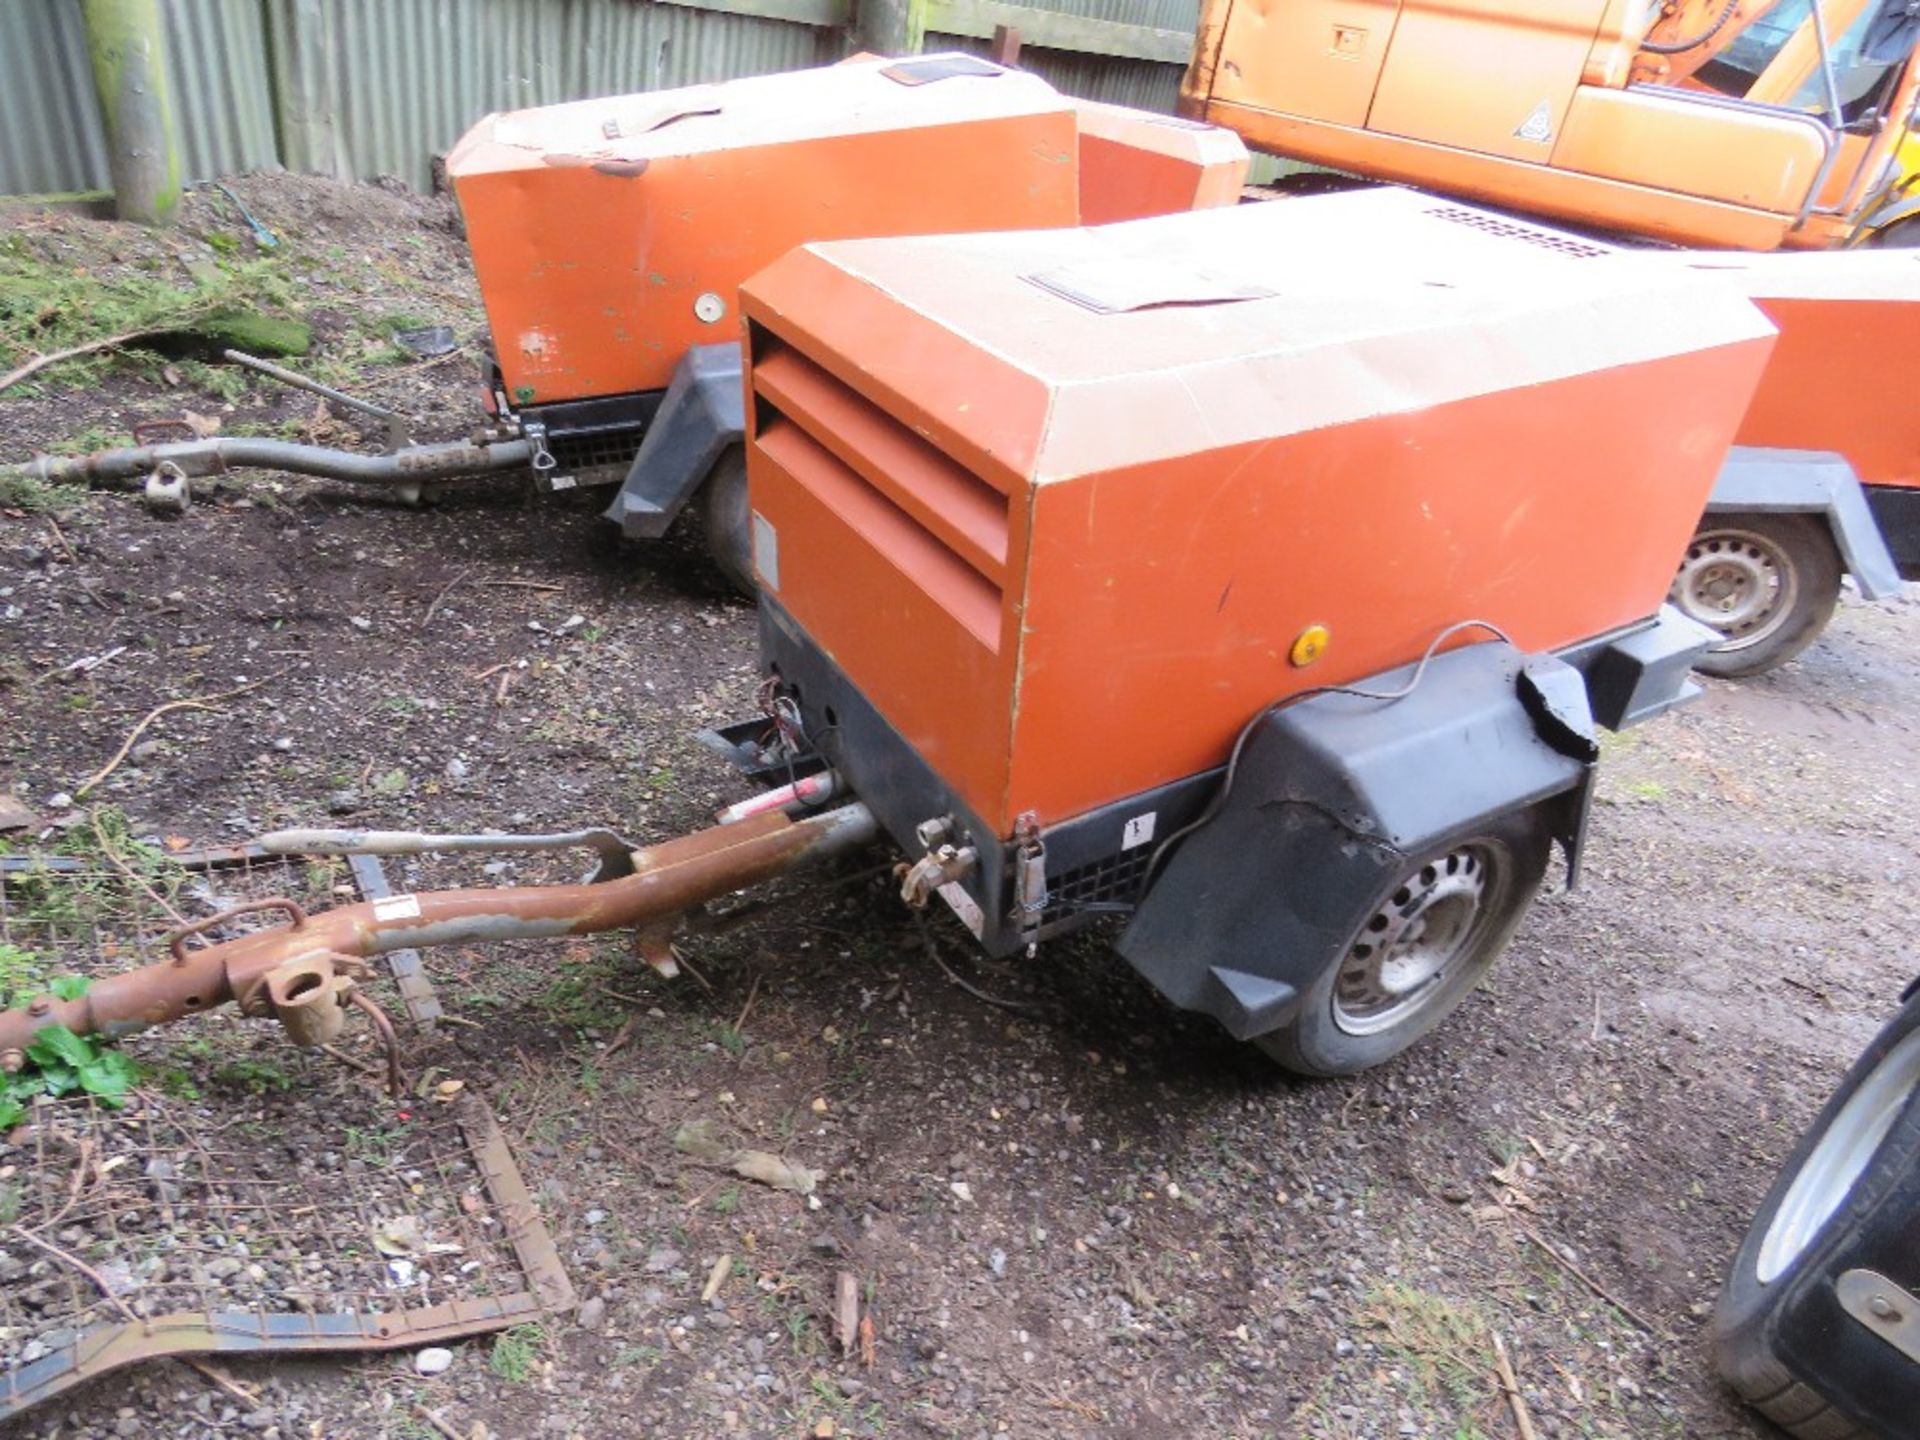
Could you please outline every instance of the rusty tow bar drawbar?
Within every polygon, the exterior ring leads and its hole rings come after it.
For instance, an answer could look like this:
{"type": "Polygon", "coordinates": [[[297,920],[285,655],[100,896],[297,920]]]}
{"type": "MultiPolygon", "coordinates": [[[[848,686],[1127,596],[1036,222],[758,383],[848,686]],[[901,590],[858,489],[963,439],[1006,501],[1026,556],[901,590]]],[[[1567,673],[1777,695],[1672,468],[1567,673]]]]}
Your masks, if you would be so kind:
{"type": "MultiPolygon", "coordinates": [[[[310,914],[290,899],[258,900],[195,922],[170,935],[168,960],[95,981],[82,997],[66,1001],[46,993],[0,1015],[0,1070],[19,1070],[34,1034],[50,1024],[114,1039],[236,1001],[246,1014],[277,1018],[294,1044],[322,1045],[339,1036],[348,1006],[362,1009],[382,1032],[397,1077],[392,1026],[356,983],[367,975],[369,958],[396,949],[579,935],[635,926],[643,955],[670,972],[670,935],[689,910],[809,863],[857,849],[875,838],[878,826],[864,804],[854,803],[795,819],[777,808],[627,853],[589,884],[463,889],[399,895],[310,914]],[[222,942],[190,948],[189,938],[243,915],[271,911],[283,913],[287,922],[222,942]]],[[[374,847],[348,832],[320,832],[307,853],[372,853],[374,847]]],[[[446,848],[529,848],[506,836],[446,848]]],[[[406,850],[435,849],[432,837],[412,836],[406,850]]]]}

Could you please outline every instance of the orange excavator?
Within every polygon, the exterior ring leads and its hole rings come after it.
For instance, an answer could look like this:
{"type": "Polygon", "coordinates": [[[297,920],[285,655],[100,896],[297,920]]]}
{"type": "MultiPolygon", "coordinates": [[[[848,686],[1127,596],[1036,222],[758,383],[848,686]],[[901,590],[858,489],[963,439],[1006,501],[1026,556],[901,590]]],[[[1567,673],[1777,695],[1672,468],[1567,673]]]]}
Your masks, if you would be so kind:
{"type": "Polygon", "coordinates": [[[1582,225],[1693,246],[1763,250],[1920,241],[1920,198],[1910,137],[1920,89],[1920,8],[1905,0],[1584,0],[1207,0],[1183,92],[1189,113],[1236,130],[1254,147],[1347,172],[1410,183],[1582,225]]]}
{"type": "Polygon", "coordinates": [[[1920,330],[1920,179],[1920,59],[1920,2],[1885,0],[1205,0],[1195,51],[1182,88],[1185,114],[1236,130],[1251,147],[1321,166],[1287,188],[1336,188],[1381,179],[1449,193],[1663,251],[1685,267],[1732,272],[1781,332],[1781,341],[1669,594],[1673,604],[1723,635],[1700,668],[1724,675],[1754,675],[1796,656],[1826,625],[1846,573],[1869,599],[1920,576],[1920,417],[1902,361],[1920,330]],[[1804,256],[1729,252],[1828,251],[1804,256]]]}

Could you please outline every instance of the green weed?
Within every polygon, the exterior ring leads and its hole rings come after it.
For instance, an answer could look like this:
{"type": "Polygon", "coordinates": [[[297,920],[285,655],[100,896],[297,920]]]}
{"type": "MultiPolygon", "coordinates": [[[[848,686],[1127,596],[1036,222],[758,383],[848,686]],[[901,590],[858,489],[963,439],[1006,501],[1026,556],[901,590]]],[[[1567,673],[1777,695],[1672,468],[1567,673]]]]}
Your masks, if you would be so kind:
{"type": "MultiPolygon", "coordinates": [[[[0,239],[0,369],[10,369],[36,356],[120,334],[182,331],[206,325],[229,310],[237,320],[266,312],[293,313],[297,308],[297,294],[273,258],[244,261],[223,260],[191,267],[183,283],[148,275],[106,274],[43,257],[23,234],[0,239]]],[[[115,362],[109,350],[62,363],[34,378],[76,384],[115,362]]]]}
{"type": "Polygon", "coordinates": [[[52,854],[83,862],[82,874],[64,874],[48,869],[32,869],[9,878],[10,896],[17,919],[54,929],[85,927],[147,914],[154,896],[171,905],[185,879],[184,873],[162,850],[133,836],[127,817],[115,806],[96,807],[86,822],[69,828],[52,847],[52,854]]]}
{"type": "Polygon", "coordinates": [[[793,1306],[786,1309],[783,1316],[783,1324],[795,1352],[802,1356],[811,1356],[824,1352],[824,1347],[812,1317],[801,1307],[793,1306]]]}
{"type": "Polygon", "coordinates": [[[22,474],[0,474],[0,508],[32,514],[42,514],[63,517],[84,503],[85,489],[73,485],[52,483],[22,474]]]}
{"type": "Polygon", "coordinates": [[[493,1374],[511,1383],[526,1383],[531,1377],[535,1362],[547,1339],[545,1331],[540,1325],[530,1323],[515,1326],[495,1337],[489,1355],[489,1367],[493,1374]]]}
{"type": "Polygon", "coordinates": [[[1360,1322],[1382,1331],[1381,1347],[1399,1359],[1408,1378],[1411,1398],[1424,1405],[1443,1397],[1456,1412],[1471,1412],[1486,1398],[1489,1345],[1488,1327],[1476,1309],[1401,1283],[1392,1283],[1370,1292],[1358,1315],[1360,1322]]]}
{"type": "Polygon", "coordinates": [[[243,1056],[226,1061],[212,1070],[209,1077],[212,1083],[227,1089],[243,1091],[256,1095],[283,1092],[293,1089],[299,1078],[276,1061],[243,1056]]]}
{"type": "MultiPolygon", "coordinates": [[[[27,1106],[42,1094],[57,1098],[81,1094],[91,1095],[109,1107],[118,1108],[124,1095],[141,1077],[135,1062],[94,1037],[79,1035],[61,1023],[41,1027],[25,1049],[25,1067],[0,1082],[0,1130],[17,1125],[25,1118],[27,1106]]],[[[55,993],[64,999],[84,994],[85,982],[63,988],[55,981],[55,993]]]]}
{"type": "Polygon", "coordinates": [[[174,367],[183,384],[226,403],[235,403],[249,396],[252,386],[248,371],[234,365],[218,365],[190,360],[177,361],[174,367]]]}
{"type": "Polygon", "coordinates": [[[379,1167],[388,1167],[393,1163],[395,1142],[402,1138],[401,1132],[396,1130],[347,1126],[345,1148],[346,1152],[379,1167]]]}
{"type": "Polygon", "coordinates": [[[47,966],[37,955],[11,943],[0,942],[0,1005],[8,1009],[41,991],[47,966]]]}
{"type": "Polygon", "coordinates": [[[579,1031],[617,1028],[625,1013],[623,1005],[607,993],[608,983],[617,980],[622,956],[618,947],[605,947],[588,959],[565,962],[551,982],[534,998],[534,1004],[552,1023],[579,1031]]]}

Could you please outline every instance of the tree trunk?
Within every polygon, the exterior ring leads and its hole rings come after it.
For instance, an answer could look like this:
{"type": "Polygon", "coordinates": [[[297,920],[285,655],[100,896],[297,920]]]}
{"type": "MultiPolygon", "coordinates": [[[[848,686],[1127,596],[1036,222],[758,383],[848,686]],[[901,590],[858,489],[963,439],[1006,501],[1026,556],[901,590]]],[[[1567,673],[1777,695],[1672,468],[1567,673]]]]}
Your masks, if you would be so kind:
{"type": "Polygon", "coordinates": [[[121,218],[156,225],[169,220],[178,202],[181,188],[178,146],[166,75],[163,24],[159,0],[83,0],[91,60],[106,133],[117,215],[121,218]]]}
{"type": "Polygon", "coordinates": [[[923,0],[855,0],[855,29],[860,48],[883,55],[902,56],[917,54],[922,51],[925,27],[923,0]]]}

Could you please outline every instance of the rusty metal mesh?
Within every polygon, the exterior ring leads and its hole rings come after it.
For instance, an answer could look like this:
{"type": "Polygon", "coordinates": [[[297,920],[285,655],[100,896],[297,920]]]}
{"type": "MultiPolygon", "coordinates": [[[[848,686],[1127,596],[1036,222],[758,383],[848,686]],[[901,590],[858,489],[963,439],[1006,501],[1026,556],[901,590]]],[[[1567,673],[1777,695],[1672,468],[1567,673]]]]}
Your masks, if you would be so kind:
{"type": "MultiPolygon", "coordinates": [[[[402,1026],[413,1092],[397,1104],[386,1094],[380,1055],[365,1025],[351,1025],[336,1054],[292,1048],[270,1022],[243,1019],[229,1008],[127,1042],[146,1078],[118,1111],[87,1099],[42,1101],[0,1146],[0,1418],[123,1363],[163,1354],[398,1347],[503,1327],[571,1303],[569,1283],[489,1110],[455,1082],[458,1054],[428,1033],[402,1026]]],[[[243,860],[197,872],[154,863],[152,852],[136,852],[134,865],[88,859],[61,870],[0,875],[1,960],[16,967],[35,961],[47,973],[105,974],[148,961],[173,924],[269,894],[331,904],[381,884],[377,869],[331,861],[243,860]]],[[[366,988],[377,1001],[418,1021],[438,1012],[419,965],[404,954],[366,988]]]]}

